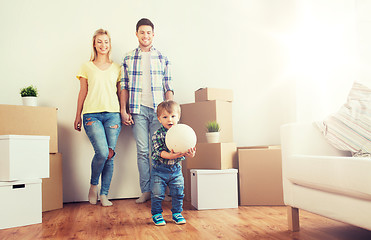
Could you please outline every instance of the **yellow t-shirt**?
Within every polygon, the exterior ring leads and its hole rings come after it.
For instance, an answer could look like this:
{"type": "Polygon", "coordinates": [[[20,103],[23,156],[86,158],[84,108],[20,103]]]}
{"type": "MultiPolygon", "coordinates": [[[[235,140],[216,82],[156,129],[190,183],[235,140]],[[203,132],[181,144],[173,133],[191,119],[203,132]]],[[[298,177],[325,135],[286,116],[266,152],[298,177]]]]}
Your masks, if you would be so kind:
{"type": "Polygon", "coordinates": [[[83,113],[112,112],[120,112],[120,107],[117,92],[117,84],[120,80],[120,67],[117,63],[112,63],[110,67],[104,71],[98,68],[93,62],[89,61],[89,62],[83,64],[80,69],[76,77],[80,80],[80,77],[86,78],[88,82],[88,92],[84,102],[83,109],[83,113]]]}

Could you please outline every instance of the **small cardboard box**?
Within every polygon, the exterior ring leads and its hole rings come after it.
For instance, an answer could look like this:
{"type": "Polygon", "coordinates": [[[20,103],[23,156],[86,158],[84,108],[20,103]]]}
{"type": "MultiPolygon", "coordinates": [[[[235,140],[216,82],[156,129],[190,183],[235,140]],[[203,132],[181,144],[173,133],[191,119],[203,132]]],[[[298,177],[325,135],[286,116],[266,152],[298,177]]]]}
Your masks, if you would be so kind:
{"type": "Polygon", "coordinates": [[[0,181],[8,181],[32,179],[45,178],[49,178],[49,136],[36,136],[14,135],[0,135],[0,181]]]}
{"type": "Polygon", "coordinates": [[[211,101],[207,101],[194,103],[184,104],[181,105],[181,117],[180,122],[188,125],[193,128],[196,134],[198,143],[203,143],[207,142],[205,132],[206,134],[206,126],[207,122],[212,121],[217,121],[219,124],[221,129],[220,134],[220,142],[226,143],[229,142],[233,142],[232,114],[232,103],[216,100],[211,101]]]}
{"type": "Polygon", "coordinates": [[[4,182],[0,182],[0,210],[1,214],[0,221],[0,229],[10,228],[15,227],[23,226],[40,223],[42,222],[42,210],[41,187],[41,179],[36,179],[32,180],[22,181],[4,182]]]}
{"type": "Polygon", "coordinates": [[[234,208],[238,208],[238,198],[237,175],[238,169],[214,170],[205,170],[193,169],[190,170],[191,176],[191,203],[197,210],[212,209],[234,208]]]}
{"type": "Polygon", "coordinates": [[[49,153],[57,153],[58,151],[57,121],[57,108],[45,107],[19,106],[17,105],[0,105],[0,135],[29,135],[50,136],[49,153]]]}
{"type": "Polygon", "coordinates": [[[62,169],[62,153],[49,154],[50,158],[50,177],[42,179],[42,212],[63,208],[63,192],[62,169]]]}
{"type": "Polygon", "coordinates": [[[233,90],[231,89],[208,88],[207,88],[201,88],[195,91],[195,102],[209,101],[212,100],[219,100],[223,101],[232,102],[233,100],[233,90]]]}
{"type": "Polygon", "coordinates": [[[213,169],[218,170],[234,168],[238,168],[237,159],[237,151],[236,144],[232,142],[233,143],[200,143],[196,144],[196,154],[194,158],[187,157],[183,164],[184,188],[185,200],[190,202],[191,198],[191,190],[190,169],[213,169]]]}
{"type": "Polygon", "coordinates": [[[261,147],[238,147],[239,180],[239,186],[240,190],[239,194],[240,198],[240,205],[284,205],[283,199],[282,176],[282,171],[281,150],[279,146],[263,146],[261,147]]]}

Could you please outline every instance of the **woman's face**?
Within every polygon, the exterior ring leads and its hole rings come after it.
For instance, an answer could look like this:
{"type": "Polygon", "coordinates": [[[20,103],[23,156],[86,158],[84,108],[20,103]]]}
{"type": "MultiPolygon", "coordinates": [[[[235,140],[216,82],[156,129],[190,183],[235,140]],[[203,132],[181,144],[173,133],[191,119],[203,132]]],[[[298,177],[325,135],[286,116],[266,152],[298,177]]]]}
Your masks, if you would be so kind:
{"type": "Polygon", "coordinates": [[[110,44],[110,40],[108,36],[104,34],[105,35],[98,35],[95,39],[95,41],[94,46],[97,52],[97,54],[102,55],[107,55],[109,52],[111,47],[110,44]]]}

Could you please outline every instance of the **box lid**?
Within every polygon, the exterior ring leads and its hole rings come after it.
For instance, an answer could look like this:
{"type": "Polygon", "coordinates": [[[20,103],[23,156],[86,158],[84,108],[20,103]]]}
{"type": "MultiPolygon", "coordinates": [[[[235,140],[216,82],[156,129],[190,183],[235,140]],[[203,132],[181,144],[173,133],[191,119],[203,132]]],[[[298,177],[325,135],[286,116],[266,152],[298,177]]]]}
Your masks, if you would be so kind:
{"type": "Polygon", "coordinates": [[[0,187],[7,186],[11,186],[25,184],[35,184],[40,183],[43,181],[40,179],[28,179],[26,180],[9,181],[0,181],[0,187]]]}
{"type": "Polygon", "coordinates": [[[46,136],[32,135],[0,135],[0,140],[6,140],[15,139],[20,140],[18,139],[37,140],[50,140],[50,136],[46,136]]]}
{"type": "Polygon", "coordinates": [[[237,147],[237,150],[260,150],[275,149],[279,149],[282,147],[279,145],[272,145],[268,146],[257,146],[241,147],[237,147]]]}
{"type": "Polygon", "coordinates": [[[219,170],[211,169],[213,170],[207,169],[190,169],[190,172],[193,173],[200,175],[200,174],[204,175],[211,174],[233,174],[238,172],[238,169],[227,169],[219,170]]]}

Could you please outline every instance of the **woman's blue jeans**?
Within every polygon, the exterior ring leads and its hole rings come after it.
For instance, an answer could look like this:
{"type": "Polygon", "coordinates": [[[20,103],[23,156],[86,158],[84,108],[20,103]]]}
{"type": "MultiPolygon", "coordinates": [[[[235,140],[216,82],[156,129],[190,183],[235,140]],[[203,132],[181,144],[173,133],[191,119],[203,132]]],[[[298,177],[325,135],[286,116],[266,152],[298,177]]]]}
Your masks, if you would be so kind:
{"type": "Polygon", "coordinates": [[[168,165],[157,162],[155,162],[152,167],[151,176],[151,190],[152,188],[151,197],[151,211],[152,215],[158,214],[163,212],[162,207],[162,201],[164,200],[166,187],[169,186],[170,191],[170,195],[172,198],[172,213],[180,213],[183,211],[184,187],[184,179],[182,173],[182,168],[179,163],[172,165],[168,165]]]}
{"type": "Polygon", "coordinates": [[[137,151],[137,160],[140,182],[140,187],[142,193],[151,191],[150,186],[150,169],[151,165],[150,158],[150,152],[152,149],[152,143],[151,138],[155,131],[159,129],[162,126],[158,120],[157,115],[153,108],[142,106],[141,105],[140,114],[133,114],[134,124],[132,128],[134,137],[136,141],[137,151]]]}
{"type": "Polygon", "coordinates": [[[114,164],[113,160],[115,155],[114,151],[116,146],[117,141],[121,128],[121,120],[120,113],[103,112],[99,113],[88,113],[83,115],[83,122],[86,133],[93,147],[95,152],[91,165],[91,185],[98,185],[100,176],[101,176],[101,186],[100,195],[108,195],[109,190],[112,177],[113,173],[114,164]],[[108,160],[110,149],[113,151],[113,156],[108,160]]]}

